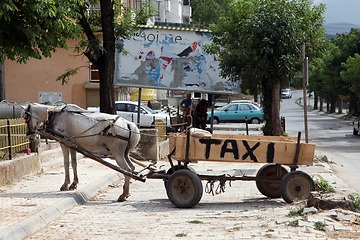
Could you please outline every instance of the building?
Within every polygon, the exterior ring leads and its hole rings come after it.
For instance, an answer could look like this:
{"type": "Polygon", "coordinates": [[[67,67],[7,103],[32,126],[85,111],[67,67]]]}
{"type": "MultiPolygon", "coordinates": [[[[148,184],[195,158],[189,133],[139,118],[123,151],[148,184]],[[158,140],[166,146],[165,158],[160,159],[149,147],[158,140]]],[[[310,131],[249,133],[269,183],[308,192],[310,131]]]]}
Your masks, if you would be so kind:
{"type": "MultiPolygon", "coordinates": [[[[88,60],[84,55],[78,56],[73,52],[76,42],[69,39],[68,44],[69,50],[59,49],[53,54],[51,58],[45,58],[41,60],[31,59],[25,64],[20,64],[16,62],[8,60],[0,67],[0,100],[5,100],[20,103],[32,102],[51,103],[61,100],[65,102],[77,104],[81,107],[86,108],[90,106],[99,106],[99,78],[97,70],[88,60]],[[57,77],[66,72],[66,70],[75,68],[76,67],[81,67],[78,74],[72,77],[68,85],[62,85],[60,81],[56,81],[57,77]]],[[[145,0],[151,1],[158,10],[158,14],[149,19],[148,23],[152,24],[157,21],[178,23],[189,22],[191,15],[191,9],[189,0],[145,0]]],[[[122,100],[129,97],[127,89],[115,86],[116,100],[122,100]]],[[[122,0],[130,9],[139,7],[144,0],[122,0]]],[[[99,5],[94,5],[90,10],[95,11],[99,11],[99,5]]]]}

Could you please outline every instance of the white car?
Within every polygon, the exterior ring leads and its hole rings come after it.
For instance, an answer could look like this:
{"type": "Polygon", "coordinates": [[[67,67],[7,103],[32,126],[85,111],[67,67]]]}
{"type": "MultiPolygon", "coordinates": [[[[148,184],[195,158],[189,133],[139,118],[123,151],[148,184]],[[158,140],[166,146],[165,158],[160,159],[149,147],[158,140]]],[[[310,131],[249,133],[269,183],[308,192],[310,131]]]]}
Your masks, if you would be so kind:
{"type": "Polygon", "coordinates": [[[257,102],[256,102],[249,100],[233,100],[229,103],[250,103],[255,105],[260,108],[261,108],[260,104],[257,102]]]}
{"type": "MultiPolygon", "coordinates": [[[[145,105],[141,103],[140,106],[140,124],[139,122],[140,127],[144,128],[153,126],[155,122],[155,120],[159,120],[166,121],[167,128],[168,132],[171,128],[170,120],[170,116],[165,113],[158,113],[153,110],[145,105]]],[[[127,101],[117,101],[115,102],[116,114],[127,120],[132,122],[137,123],[138,109],[138,104],[137,102],[127,101]]],[[[93,111],[99,111],[99,108],[93,107],[89,107],[88,110],[93,111]]]]}
{"type": "Polygon", "coordinates": [[[288,99],[292,98],[292,92],[290,88],[286,88],[288,89],[282,89],[281,92],[281,96],[284,100],[284,98],[288,99]]]}
{"type": "MultiPolygon", "coordinates": [[[[144,104],[140,104],[140,127],[150,127],[155,124],[155,120],[161,120],[166,121],[167,126],[170,127],[170,116],[165,113],[158,113],[153,110],[145,105],[144,104]]],[[[116,111],[117,115],[118,115],[129,121],[131,121],[137,123],[138,109],[138,104],[137,102],[127,101],[116,101],[115,104],[116,111]]]]}

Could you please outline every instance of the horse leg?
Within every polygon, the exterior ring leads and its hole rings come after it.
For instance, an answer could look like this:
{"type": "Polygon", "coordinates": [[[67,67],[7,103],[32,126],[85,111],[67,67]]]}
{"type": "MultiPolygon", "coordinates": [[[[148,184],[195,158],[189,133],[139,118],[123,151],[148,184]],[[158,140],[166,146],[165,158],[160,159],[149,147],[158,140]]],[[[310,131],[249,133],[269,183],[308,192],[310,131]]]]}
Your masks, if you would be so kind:
{"type": "MultiPolygon", "coordinates": [[[[120,152],[114,153],[111,151],[112,154],[120,168],[129,172],[132,172],[135,168],[128,158],[128,154],[127,152],[123,153],[125,155],[120,154],[118,154],[122,152],[118,149],[116,149],[120,152]]],[[[126,175],[124,175],[125,181],[124,180],[123,190],[122,194],[119,196],[118,201],[121,202],[126,201],[126,200],[130,195],[130,177],[126,175]]]]}
{"type": "Polygon", "coordinates": [[[62,148],[64,162],[65,178],[65,180],[63,184],[60,189],[60,191],[67,191],[69,190],[68,186],[70,183],[69,166],[69,148],[66,146],[62,144],[60,144],[61,150],[62,148]]]}
{"type": "Polygon", "coordinates": [[[71,162],[73,171],[73,183],[70,185],[69,190],[73,190],[77,189],[78,179],[77,170],[77,166],[76,151],[74,149],[70,149],[71,158],[71,162]]]}

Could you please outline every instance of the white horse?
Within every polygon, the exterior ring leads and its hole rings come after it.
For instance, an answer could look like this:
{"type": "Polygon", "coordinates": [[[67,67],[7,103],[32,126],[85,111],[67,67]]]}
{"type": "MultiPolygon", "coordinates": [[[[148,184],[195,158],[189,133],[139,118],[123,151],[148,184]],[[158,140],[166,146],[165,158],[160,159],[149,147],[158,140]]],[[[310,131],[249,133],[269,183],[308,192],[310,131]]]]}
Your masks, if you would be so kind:
{"type": "MultiPolygon", "coordinates": [[[[55,107],[34,103],[30,103],[25,110],[24,118],[26,119],[30,135],[40,129],[64,137],[65,140],[75,144],[81,148],[99,157],[111,157],[115,159],[120,168],[129,172],[133,172],[135,168],[129,158],[129,152],[136,147],[140,139],[140,132],[136,125],[116,115],[88,111],[73,104],[69,104],[55,107]]],[[[62,144],[61,145],[64,157],[65,181],[60,190],[63,191],[75,189],[78,182],[76,156],[76,151],[62,144]],[[70,180],[69,171],[69,150],[71,153],[72,166],[74,173],[74,180],[69,189],[70,180]]],[[[130,176],[125,175],[125,182],[123,188],[123,193],[119,196],[118,201],[125,201],[130,195],[130,176]]]]}

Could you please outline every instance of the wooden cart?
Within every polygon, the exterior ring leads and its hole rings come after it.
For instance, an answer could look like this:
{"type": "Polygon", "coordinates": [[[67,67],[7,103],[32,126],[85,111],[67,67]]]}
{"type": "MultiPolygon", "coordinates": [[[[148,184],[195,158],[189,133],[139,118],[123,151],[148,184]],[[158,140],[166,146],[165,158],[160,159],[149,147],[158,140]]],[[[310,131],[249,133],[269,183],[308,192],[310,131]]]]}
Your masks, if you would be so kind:
{"type": "Polygon", "coordinates": [[[189,130],[188,134],[182,133],[174,133],[169,135],[169,147],[171,152],[169,156],[170,163],[174,160],[178,161],[177,165],[171,164],[173,170],[170,170],[166,185],[167,194],[171,202],[176,206],[182,208],[186,208],[194,206],[199,202],[202,196],[203,188],[200,180],[215,181],[220,181],[220,189],[224,186],[226,181],[243,180],[254,180],[259,191],[267,197],[276,198],[281,197],[288,203],[301,199],[307,198],[311,191],[315,191],[315,185],[313,180],[307,173],[296,170],[300,164],[309,166],[313,165],[315,146],[312,144],[300,143],[301,134],[299,133],[297,138],[293,137],[275,136],[253,136],[226,134],[214,134],[210,137],[204,138],[192,137],[189,130]],[[234,162],[239,162],[266,163],[257,172],[256,176],[236,176],[222,175],[218,176],[208,175],[199,175],[192,171],[186,164],[199,161],[234,162]],[[290,167],[290,173],[283,165],[290,167]]]}

